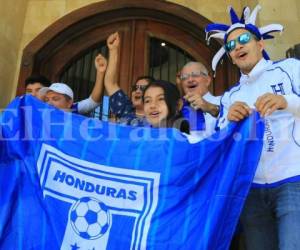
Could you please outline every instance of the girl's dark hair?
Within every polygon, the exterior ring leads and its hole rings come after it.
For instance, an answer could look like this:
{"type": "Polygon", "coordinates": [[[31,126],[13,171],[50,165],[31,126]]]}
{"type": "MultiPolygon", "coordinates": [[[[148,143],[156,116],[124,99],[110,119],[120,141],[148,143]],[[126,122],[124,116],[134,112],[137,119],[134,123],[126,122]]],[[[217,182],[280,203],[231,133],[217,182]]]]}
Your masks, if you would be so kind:
{"type": "Polygon", "coordinates": [[[135,87],[138,81],[141,80],[146,80],[148,84],[155,80],[152,76],[150,76],[144,75],[146,76],[141,76],[136,79],[134,83],[131,87],[133,89],[130,91],[134,91],[135,89],[135,87]]]}
{"type": "Polygon", "coordinates": [[[189,125],[188,121],[183,118],[181,111],[178,110],[178,104],[181,98],[180,93],[178,89],[175,84],[172,83],[164,80],[154,80],[148,84],[143,93],[143,103],[144,101],[144,96],[147,90],[152,87],[159,87],[163,89],[164,93],[165,101],[168,108],[167,125],[167,127],[174,127],[178,129],[182,132],[189,133],[189,125]]]}
{"type": "Polygon", "coordinates": [[[134,84],[135,84],[140,80],[144,79],[145,80],[149,83],[150,83],[155,80],[152,76],[144,75],[146,76],[140,76],[136,79],[134,84]]]}

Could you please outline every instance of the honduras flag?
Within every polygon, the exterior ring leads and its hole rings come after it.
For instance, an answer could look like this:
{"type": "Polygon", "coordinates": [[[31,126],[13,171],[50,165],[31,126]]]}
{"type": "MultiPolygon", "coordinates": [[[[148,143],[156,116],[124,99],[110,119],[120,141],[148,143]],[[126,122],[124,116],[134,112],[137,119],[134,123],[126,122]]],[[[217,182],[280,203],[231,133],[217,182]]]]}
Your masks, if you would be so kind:
{"type": "Polygon", "coordinates": [[[263,125],[255,114],[243,122],[231,124],[211,137],[195,144],[190,144],[184,135],[174,129],[159,129],[122,126],[92,119],[53,108],[28,95],[14,100],[3,114],[0,131],[0,249],[36,250],[51,249],[120,250],[124,249],[175,250],[201,250],[228,249],[233,234],[246,196],[250,187],[259,160],[262,146],[263,125]]]}

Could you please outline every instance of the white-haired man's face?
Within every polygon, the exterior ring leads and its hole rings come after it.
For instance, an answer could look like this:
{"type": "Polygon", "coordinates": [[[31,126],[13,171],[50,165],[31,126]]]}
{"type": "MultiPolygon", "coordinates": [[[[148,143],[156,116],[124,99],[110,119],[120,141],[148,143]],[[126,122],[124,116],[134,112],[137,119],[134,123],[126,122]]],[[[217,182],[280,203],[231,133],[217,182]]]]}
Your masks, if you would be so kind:
{"type": "Polygon", "coordinates": [[[193,64],[187,65],[182,69],[180,77],[183,91],[185,95],[188,94],[198,94],[202,96],[204,96],[208,91],[209,86],[211,82],[211,78],[208,74],[206,69],[202,66],[198,64],[193,64]]]}

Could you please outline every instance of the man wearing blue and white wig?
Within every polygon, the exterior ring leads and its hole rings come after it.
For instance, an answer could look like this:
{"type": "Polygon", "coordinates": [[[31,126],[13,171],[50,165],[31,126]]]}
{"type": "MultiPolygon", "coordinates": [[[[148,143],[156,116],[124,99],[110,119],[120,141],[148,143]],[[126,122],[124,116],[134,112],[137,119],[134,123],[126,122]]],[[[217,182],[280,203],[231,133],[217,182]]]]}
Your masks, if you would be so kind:
{"type": "Polygon", "coordinates": [[[273,24],[259,28],[255,24],[256,17],[261,6],[257,6],[252,13],[248,7],[244,9],[242,17],[238,18],[234,10],[230,7],[230,13],[232,25],[216,24],[207,25],[206,32],[210,34],[209,38],[216,38],[223,39],[225,45],[219,51],[214,58],[212,64],[214,71],[219,60],[226,54],[231,58],[232,62],[238,66],[241,72],[240,81],[221,98],[221,115],[218,123],[221,128],[226,126],[231,121],[239,121],[245,118],[254,110],[258,111],[265,121],[264,145],[260,161],[254,178],[253,184],[241,215],[241,221],[245,234],[247,249],[264,250],[280,249],[287,250],[300,249],[300,140],[300,61],[293,59],[287,59],[277,62],[271,62],[264,48],[264,39],[274,38],[269,33],[284,30],[280,24],[273,24]]]}

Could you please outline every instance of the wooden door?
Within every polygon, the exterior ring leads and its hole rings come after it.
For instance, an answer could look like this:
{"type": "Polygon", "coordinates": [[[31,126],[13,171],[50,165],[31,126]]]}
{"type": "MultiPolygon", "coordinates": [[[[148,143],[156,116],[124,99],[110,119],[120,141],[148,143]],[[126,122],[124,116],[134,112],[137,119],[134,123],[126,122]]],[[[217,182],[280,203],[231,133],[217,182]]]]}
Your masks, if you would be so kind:
{"type": "MultiPolygon", "coordinates": [[[[66,16],[52,25],[27,46],[24,51],[17,94],[22,94],[24,90],[23,82],[26,77],[33,73],[38,73],[46,75],[53,81],[66,81],[73,89],[75,93],[75,100],[86,98],[92,89],[95,76],[95,71],[93,67],[93,60],[97,52],[101,52],[108,56],[105,47],[105,41],[109,34],[118,31],[121,36],[121,47],[118,79],[122,89],[129,93],[132,83],[138,76],[155,74],[156,78],[165,78],[168,69],[168,80],[174,81],[176,71],[180,69],[187,60],[194,60],[202,62],[209,70],[212,58],[220,46],[214,41],[211,46],[207,46],[205,41],[204,26],[210,22],[198,14],[179,5],[157,0],[121,0],[117,1],[111,0],[90,5],[66,16]],[[154,43],[160,42],[166,44],[160,51],[165,52],[169,57],[163,62],[169,66],[160,68],[160,73],[158,77],[153,66],[155,61],[155,67],[159,66],[155,59],[163,57],[155,49],[154,43]],[[170,56],[170,52],[180,55],[180,61],[170,56]]],[[[226,60],[217,72],[217,77],[214,81],[211,91],[219,96],[236,78],[236,72],[226,60]]]]}

